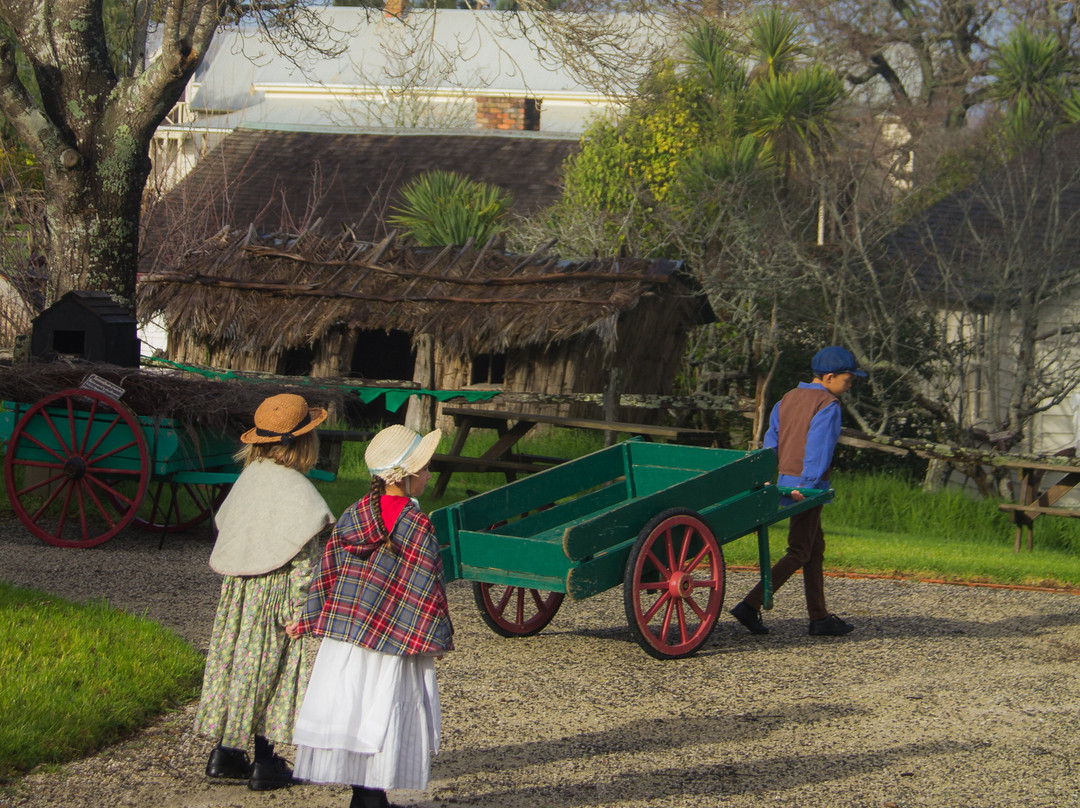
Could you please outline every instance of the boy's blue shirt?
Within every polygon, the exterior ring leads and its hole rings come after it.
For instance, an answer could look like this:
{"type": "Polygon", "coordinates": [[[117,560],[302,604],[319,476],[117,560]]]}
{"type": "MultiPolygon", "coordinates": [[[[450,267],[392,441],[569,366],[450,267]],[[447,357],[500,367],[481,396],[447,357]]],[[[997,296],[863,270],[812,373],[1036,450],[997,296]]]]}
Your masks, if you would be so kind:
{"type": "MultiPolygon", "coordinates": [[[[825,476],[828,472],[834,451],[841,432],[841,409],[838,401],[824,406],[812,419],[807,435],[802,476],[779,474],[777,482],[779,486],[819,489],[829,489],[829,483],[825,476]]],[[[770,415],[770,424],[763,443],[764,447],[776,450],[778,443],[779,417],[779,401],[773,408],[770,415]]],[[[822,384],[812,383],[799,383],[798,389],[808,389],[827,390],[822,384]]]]}

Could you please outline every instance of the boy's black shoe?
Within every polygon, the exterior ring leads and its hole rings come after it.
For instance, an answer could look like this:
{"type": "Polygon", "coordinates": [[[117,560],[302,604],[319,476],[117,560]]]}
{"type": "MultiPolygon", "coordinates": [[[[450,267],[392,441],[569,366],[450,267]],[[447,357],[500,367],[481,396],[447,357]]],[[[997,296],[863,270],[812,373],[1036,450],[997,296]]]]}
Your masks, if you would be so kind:
{"type": "Polygon", "coordinates": [[[758,635],[768,634],[769,629],[762,623],[760,611],[751,608],[741,601],[729,611],[743,626],[753,634],[758,635]]]}
{"type": "Polygon", "coordinates": [[[207,777],[218,779],[246,780],[250,777],[252,768],[246,750],[224,747],[219,744],[211,750],[206,769],[207,777]]]}
{"type": "Polygon", "coordinates": [[[819,620],[811,620],[809,623],[809,634],[813,636],[839,636],[847,634],[853,630],[854,626],[834,614],[832,614],[827,617],[819,620]]]}
{"type": "Polygon", "coordinates": [[[288,786],[293,783],[292,770],[284,759],[274,753],[270,761],[256,761],[252,766],[248,785],[249,789],[258,791],[276,789],[288,786]]]}

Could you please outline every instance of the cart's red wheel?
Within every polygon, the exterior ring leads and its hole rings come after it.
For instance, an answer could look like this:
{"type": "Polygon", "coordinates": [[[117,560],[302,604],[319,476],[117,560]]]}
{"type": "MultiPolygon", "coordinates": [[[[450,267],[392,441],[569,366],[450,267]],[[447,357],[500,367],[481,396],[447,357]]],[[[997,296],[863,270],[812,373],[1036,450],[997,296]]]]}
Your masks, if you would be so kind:
{"type": "Polygon", "coordinates": [[[504,586],[480,582],[473,582],[474,598],[484,621],[494,632],[504,637],[529,636],[536,634],[549,624],[557,612],[565,597],[563,593],[544,591],[522,587],[504,586]]]}
{"type": "Polygon", "coordinates": [[[151,481],[146,494],[131,523],[135,527],[154,533],[180,533],[197,526],[210,518],[228,493],[230,486],[158,481],[151,481]]]}
{"type": "Polygon", "coordinates": [[[126,406],[94,390],[70,389],[47,396],[30,407],[11,432],[5,460],[5,486],[15,514],[32,533],[50,544],[68,547],[91,547],[110,539],[131,521],[146,491],[150,470],[147,442],[137,418],[126,406]]]}
{"type": "Polygon", "coordinates": [[[624,603],[628,623],[638,642],[647,653],[659,659],[687,657],[697,651],[708,638],[715,626],[723,602],[725,569],[722,551],[711,530],[699,514],[689,509],[675,508],[660,513],[643,528],[631,552],[624,578],[624,603]]]}

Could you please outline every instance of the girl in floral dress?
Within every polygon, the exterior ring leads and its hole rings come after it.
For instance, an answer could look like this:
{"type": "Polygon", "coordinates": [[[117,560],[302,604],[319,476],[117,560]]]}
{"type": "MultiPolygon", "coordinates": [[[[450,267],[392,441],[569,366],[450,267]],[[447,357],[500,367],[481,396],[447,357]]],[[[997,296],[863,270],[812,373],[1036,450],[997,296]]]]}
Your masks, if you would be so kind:
{"type": "Polygon", "coordinates": [[[302,640],[294,634],[320,549],[317,537],[334,519],[325,502],[306,476],[319,457],[315,427],[327,417],[326,409],[310,408],[302,396],[285,393],[264,399],[254,415],[255,427],[241,435],[243,446],[236,459],[245,465],[215,517],[218,534],[209,565],[224,576],[208,654],[201,698],[194,730],[216,741],[206,767],[207,777],[246,783],[253,790],[277,789],[293,782],[288,764],[272,750],[275,741],[290,741],[304,666],[302,640]],[[253,742],[254,763],[247,756],[253,742]]]}
{"type": "Polygon", "coordinates": [[[397,424],[378,432],[365,451],[365,462],[372,475],[372,490],[349,508],[338,521],[325,550],[319,574],[310,592],[298,631],[323,637],[296,725],[296,778],[321,783],[340,783],[353,785],[351,808],[388,808],[387,789],[425,790],[430,778],[431,754],[438,750],[441,715],[433,661],[453,646],[440,552],[432,523],[416,504],[430,477],[428,465],[441,435],[438,429],[424,436],[397,424]]]}

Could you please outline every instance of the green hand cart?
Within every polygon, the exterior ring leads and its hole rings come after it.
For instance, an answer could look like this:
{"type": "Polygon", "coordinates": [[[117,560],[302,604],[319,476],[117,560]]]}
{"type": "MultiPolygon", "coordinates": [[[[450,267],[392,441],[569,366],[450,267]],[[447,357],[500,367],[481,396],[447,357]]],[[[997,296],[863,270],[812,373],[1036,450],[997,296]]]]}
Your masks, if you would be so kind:
{"type": "MultiPolygon", "coordinates": [[[[17,517],[35,535],[48,543],[65,547],[90,547],[103,543],[129,525],[162,534],[185,531],[209,518],[241,470],[232,458],[239,445],[237,437],[188,428],[172,419],[141,416],[108,394],[94,389],[74,388],[52,393],[32,404],[4,401],[0,413],[0,436],[7,444],[4,466],[6,492],[17,517]]],[[[333,479],[334,473],[313,471],[311,477],[333,479]]]]}
{"type": "Polygon", "coordinates": [[[753,532],[757,535],[761,578],[765,589],[765,609],[772,606],[768,525],[832,500],[831,490],[802,490],[806,500],[781,508],[780,497],[791,490],[770,484],[777,471],[774,451],[740,451],[629,440],[435,511],[431,515],[440,541],[447,578],[472,580],[475,601],[486,624],[500,636],[529,636],[542,630],[552,620],[566,596],[578,601],[622,584],[626,617],[635,639],[647,653],[662,660],[695,654],[711,634],[723,605],[725,573],[722,545],[753,532]]]}

